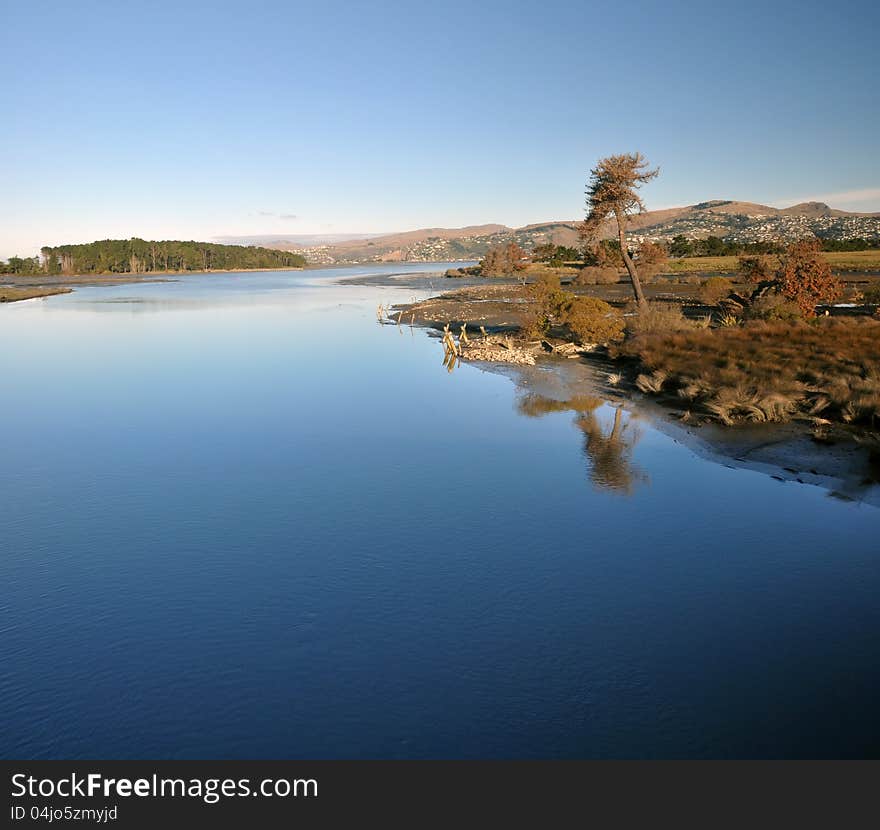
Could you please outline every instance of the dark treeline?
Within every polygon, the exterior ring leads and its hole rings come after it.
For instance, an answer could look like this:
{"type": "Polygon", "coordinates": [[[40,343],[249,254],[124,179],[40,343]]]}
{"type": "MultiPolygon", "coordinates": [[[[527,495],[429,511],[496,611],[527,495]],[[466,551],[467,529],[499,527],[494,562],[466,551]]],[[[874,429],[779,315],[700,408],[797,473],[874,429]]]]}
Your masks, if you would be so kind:
{"type": "MultiPolygon", "coordinates": [[[[675,258],[782,254],[788,244],[783,240],[749,243],[727,241],[714,235],[699,239],[690,239],[682,235],[677,235],[670,242],[646,243],[631,246],[628,253],[645,264],[647,252],[654,258],[669,256],[675,258]]],[[[545,263],[551,266],[560,266],[566,263],[582,263],[588,266],[605,266],[624,267],[619,241],[614,239],[604,239],[592,246],[580,250],[570,247],[548,243],[539,244],[530,253],[531,261],[545,263]]],[[[821,250],[831,252],[849,252],[880,248],[880,239],[848,239],[818,238],[821,250]]],[[[482,272],[486,277],[510,274],[514,270],[504,258],[506,249],[511,247],[502,245],[491,248],[482,263],[482,272]]],[[[527,253],[514,246],[521,255],[527,253]]]]}
{"type": "MultiPolygon", "coordinates": [[[[786,245],[784,241],[746,243],[730,242],[715,236],[710,236],[703,239],[689,239],[682,235],[677,235],[668,245],[668,253],[674,257],[720,256],[774,254],[782,253],[786,245]]],[[[849,239],[845,240],[819,237],[822,251],[843,252],[880,248],[880,239],[849,239]]]]}
{"type": "Polygon", "coordinates": [[[152,273],[157,272],[249,269],[303,267],[305,258],[295,253],[252,246],[241,246],[189,241],[149,241],[133,238],[128,240],[103,240],[90,243],[41,248],[41,257],[11,257],[6,263],[0,262],[0,272],[15,274],[56,274],[152,273]]]}

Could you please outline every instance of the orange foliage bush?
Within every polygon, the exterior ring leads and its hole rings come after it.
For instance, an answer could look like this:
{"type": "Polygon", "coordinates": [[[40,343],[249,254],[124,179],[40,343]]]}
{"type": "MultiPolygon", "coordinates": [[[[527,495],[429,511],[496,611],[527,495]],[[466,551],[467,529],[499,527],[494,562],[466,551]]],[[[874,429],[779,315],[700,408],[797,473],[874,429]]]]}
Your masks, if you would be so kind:
{"type": "Polygon", "coordinates": [[[821,253],[821,246],[818,240],[804,240],[790,245],[780,259],[780,267],[777,273],[781,293],[800,307],[806,317],[814,317],[817,304],[833,304],[843,295],[843,288],[840,280],[832,274],[830,266],[821,253]]]}

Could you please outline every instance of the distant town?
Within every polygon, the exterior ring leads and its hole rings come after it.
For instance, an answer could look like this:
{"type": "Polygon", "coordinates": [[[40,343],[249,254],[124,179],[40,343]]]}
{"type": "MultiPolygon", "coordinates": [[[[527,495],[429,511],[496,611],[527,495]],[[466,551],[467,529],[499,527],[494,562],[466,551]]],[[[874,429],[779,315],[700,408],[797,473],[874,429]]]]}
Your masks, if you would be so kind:
{"type": "MultiPolygon", "coordinates": [[[[717,237],[728,243],[745,243],[789,241],[811,236],[842,241],[859,239],[880,240],[880,215],[845,214],[820,203],[810,203],[783,211],[758,205],[748,205],[759,212],[738,212],[740,203],[717,200],[675,210],[649,212],[635,219],[627,238],[635,246],[648,242],[669,243],[680,235],[689,240],[717,237]]],[[[514,242],[528,250],[547,243],[575,247],[580,244],[578,220],[550,222],[518,228],[507,228],[480,233],[469,233],[463,228],[460,236],[445,230],[443,237],[426,230],[424,238],[403,240],[397,235],[320,245],[289,247],[305,256],[310,265],[354,264],[365,262],[394,262],[466,261],[481,258],[491,246],[514,242]]]]}

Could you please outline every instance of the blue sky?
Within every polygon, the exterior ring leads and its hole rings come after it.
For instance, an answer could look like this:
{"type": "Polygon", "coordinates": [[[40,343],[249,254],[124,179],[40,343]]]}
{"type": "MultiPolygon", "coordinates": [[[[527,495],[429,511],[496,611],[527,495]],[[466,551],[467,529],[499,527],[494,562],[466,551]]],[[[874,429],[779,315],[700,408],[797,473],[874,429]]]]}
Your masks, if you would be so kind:
{"type": "Polygon", "coordinates": [[[649,209],[724,197],[782,205],[815,197],[850,210],[880,211],[878,3],[561,2],[280,2],[55,2],[2,0],[0,177],[0,257],[33,253],[40,245],[118,237],[209,239],[229,235],[365,232],[497,222],[513,225],[583,215],[583,187],[591,166],[601,155],[638,149],[661,168],[661,177],[644,191],[649,209]]]}

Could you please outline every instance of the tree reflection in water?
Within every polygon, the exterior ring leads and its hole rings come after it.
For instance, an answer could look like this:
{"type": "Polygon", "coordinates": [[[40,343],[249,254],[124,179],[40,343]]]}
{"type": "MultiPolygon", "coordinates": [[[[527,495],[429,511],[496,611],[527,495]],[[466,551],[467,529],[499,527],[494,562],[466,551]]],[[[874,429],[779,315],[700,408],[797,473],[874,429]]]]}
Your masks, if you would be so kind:
{"type": "Polygon", "coordinates": [[[551,412],[573,411],[577,414],[574,422],[584,435],[583,451],[587,461],[589,478],[596,488],[626,495],[632,494],[638,484],[648,482],[647,474],[637,467],[632,460],[633,451],[641,436],[633,415],[624,418],[623,408],[615,408],[611,424],[604,423],[596,412],[606,401],[592,396],[577,396],[568,400],[557,400],[530,393],[520,398],[517,403],[518,412],[528,417],[540,417],[551,412]]]}

